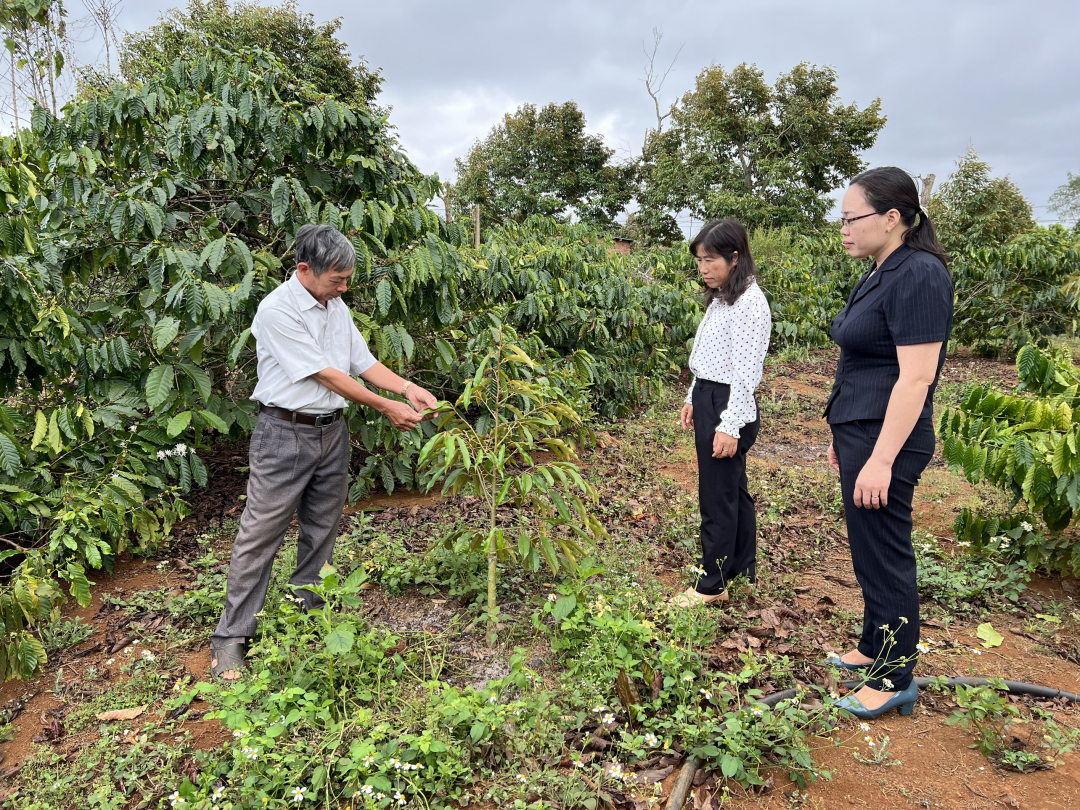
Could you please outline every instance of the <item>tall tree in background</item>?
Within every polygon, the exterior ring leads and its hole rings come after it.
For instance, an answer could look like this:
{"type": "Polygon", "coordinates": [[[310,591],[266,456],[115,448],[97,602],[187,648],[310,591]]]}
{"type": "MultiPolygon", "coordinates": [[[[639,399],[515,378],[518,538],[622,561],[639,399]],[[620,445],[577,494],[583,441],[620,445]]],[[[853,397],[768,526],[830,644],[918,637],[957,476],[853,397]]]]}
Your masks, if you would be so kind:
{"type": "Polygon", "coordinates": [[[1074,223],[1080,228],[1080,175],[1069,172],[1066,180],[1051,196],[1048,202],[1048,210],[1056,214],[1064,221],[1074,223]]]}
{"type": "Polygon", "coordinates": [[[67,13],[61,0],[1,0],[0,5],[0,26],[6,51],[0,63],[0,114],[9,115],[17,128],[27,124],[33,104],[37,104],[56,113],[62,103],[65,89],[60,82],[64,66],[71,53],[71,44],[67,34],[66,19],[67,13]]]}
{"type": "Polygon", "coordinates": [[[458,178],[452,190],[452,209],[464,214],[475,204],[480,204],[484,224],[521,221],[534,214],[564,217],[570,208],[584,221],[609,226],[627,204],[632,194],[630,169],[610,162],[615,151],[605,146],[601,136],[587,134],[585,117],[574,101],[561,104],[550,103],[538,110],[534,104],[524,104],[494,127],[484,140],[476,142],[465,157],[454,160],[458,178]]]}
{"type": "Polygon", "coordinates": [[[875,99],[865,110],[839,101],[834,68],[800,64],[768,86],[759,68],[744,63],[729,71],[716,64],[699,73],[695,87],[673,107],[669,130],[650,134],[639,167],[641,209],[635,217],[636,227],[648,238],[660,240],[673,229],[673,215],[686,209],[702,221],[726,216],[737,217],[749,226],[813,228],[823,225],[833,200],[827,195],[865,167],[859,154],[873,145],[886,120],[880,113],[880,100],[875,99]]]}
{"type": "Polygon", "coordinates": [[[1036,226],[1031,205],[1010,178],[995,178],[991,176],[991,166],[981,159],[972,146],[957,162],[957,168],[933,196],[928,209],[942,243],[949,254],[959,254],[971,249],[999,247],[1018,235],[1033,230],[1036,226]]]}
{"type": "Polygon", "coordinates": [[[172,8],[149,30],[126,35],[121,50],[120,72],[129,81],[155,76],[175,61],[201,51],[208,45],[231,49],[259,48],[272,52],[292,75],[345,103],[373,102],[380,89],[383,80],[378,71],[369,69],[362,58],[352,61],[347,45],[335,36],[341,25],[341,18],[318,24],[312,15],[300,13],[295,0],[288,0],[277,7],[265,7],[249,0],[240,0],[232,6],[227,0],[190,0],[186,13],[172,8]]]}

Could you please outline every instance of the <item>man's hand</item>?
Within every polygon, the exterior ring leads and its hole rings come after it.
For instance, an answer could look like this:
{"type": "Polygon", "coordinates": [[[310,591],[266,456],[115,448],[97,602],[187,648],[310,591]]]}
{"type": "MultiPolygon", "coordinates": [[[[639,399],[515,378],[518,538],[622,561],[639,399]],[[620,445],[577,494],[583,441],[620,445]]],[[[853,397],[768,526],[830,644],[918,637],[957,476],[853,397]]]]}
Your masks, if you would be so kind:
{"type": "Polygon", "coordinates": [[[693,406],[691,403],[687,403],[682,406],[680,417],[680,424],[683,429],[687,430],[691,430],[694,428],[693,417],[693,406]]]}
{"type": "MultiPolygon", "coordinates": [[[[438,403],[435,397],[430,392],[414,384],[408,387],[405,396],[416,411],[420,413],[426,410],[433,410],[437,407],[438,403]]],[[[430,413],[422,417],[424,421],[434,418],[436,414],[430,413]]]]}
{"type": "Polygon", "coordinates": [[[839,474],[840,473],[840,469],[837,456],[832,442],[830,442],[827,453],[830,466],[839,474]]]}
{"type": "Polygon", "coordinates": [[[714,435],[713,450],[712,454],[714,458],[725,458],[734,456],[738,447],[738,440],[735,438],[723,432],[717,431],[714,435]]]}
{"type": "Polygon", "coordinates": [[[853,499],[855,507],[879,509],[888,505],[888,491],[891,481],[891,465],[883,463],[871,456],[858,475],[853,495],[853,499]]]}
{"type": "Polygon", "coordinates": [[[404,403],[383,398],[383,405],[380,409],[383,414],[387,416],[393,426],[400,431],[406,432],[416,427],[422,420],[421,415],[415,410],[404,403]]]}

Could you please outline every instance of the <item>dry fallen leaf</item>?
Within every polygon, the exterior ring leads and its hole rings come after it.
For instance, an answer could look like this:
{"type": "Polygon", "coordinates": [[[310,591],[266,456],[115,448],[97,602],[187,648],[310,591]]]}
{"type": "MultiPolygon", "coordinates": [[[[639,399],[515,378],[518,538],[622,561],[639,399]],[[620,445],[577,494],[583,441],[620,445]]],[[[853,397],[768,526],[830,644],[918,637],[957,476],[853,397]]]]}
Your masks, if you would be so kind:
{"type": "Polygon", "coordinates": [[[114,721],[131,720],[141,715],[147,709],[148,703],[141,706],[127,709],[107,711],[96,715],[97,719],[104,721],[114,721]]]}

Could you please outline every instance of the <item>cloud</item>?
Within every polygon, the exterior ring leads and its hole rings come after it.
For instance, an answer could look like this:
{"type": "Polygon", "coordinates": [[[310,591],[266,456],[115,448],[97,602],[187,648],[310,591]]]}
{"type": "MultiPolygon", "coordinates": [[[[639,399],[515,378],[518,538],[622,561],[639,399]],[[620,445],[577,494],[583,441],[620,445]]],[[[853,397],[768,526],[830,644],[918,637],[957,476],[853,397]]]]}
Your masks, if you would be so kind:
{"type": "MultiPolygon", "coordinates": [[[[891,164],[944,178],[971,141],[999,175],[1010,174],[1034,205],[1042,205],[1070,170],[1080,172],[1080,51],[1075,42],[1080,25],[1080,5],[1073,0],[948,0],[913,0],[901,6],[844,0],[766,0],[753,3],[548,0],[533,2],[481,0],[449,4],[417,0],[364,0],[343,6],[323,0],[300,0],[301,9],[321,19],[343,16],[342,37],[386,76],[384,102],[393,105],[392,117],[404,146],[422,169],[453,177],[453,160],[519,104],[576,101],[585,113],[590,127],[621,153],[639,151],[646,128],[655,125],[655,111],[643,87],[643,44],[656,26],[665,30],[660,60],[682,51],[663,91],[666,104],[692,88],[696,74],[710,64],[756,63],[770,80],[802,61],[836,66],[842,101],[864,106],[880,96],[888,123],[867,158],[873,165],[891,164]]],[[[147,0],[124,10],[123,26],[144,28],[167,3],[147,0]]]]}

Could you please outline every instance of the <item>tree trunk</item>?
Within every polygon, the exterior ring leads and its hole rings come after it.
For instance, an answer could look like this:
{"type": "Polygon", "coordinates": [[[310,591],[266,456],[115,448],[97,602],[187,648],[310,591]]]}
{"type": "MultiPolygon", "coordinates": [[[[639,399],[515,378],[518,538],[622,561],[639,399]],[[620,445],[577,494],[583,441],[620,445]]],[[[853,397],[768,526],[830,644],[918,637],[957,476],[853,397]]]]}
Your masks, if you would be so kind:
{"type": "Polygon", "coordinates": [[[923,209],[927,208],[929,204],[934,184],[936,179],[936,175],[932,173],[919,178],[922,183],[922,189],[920,195],[920,203],[923,209]]]}

